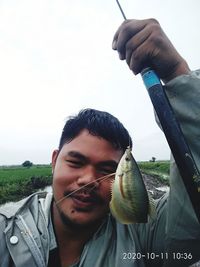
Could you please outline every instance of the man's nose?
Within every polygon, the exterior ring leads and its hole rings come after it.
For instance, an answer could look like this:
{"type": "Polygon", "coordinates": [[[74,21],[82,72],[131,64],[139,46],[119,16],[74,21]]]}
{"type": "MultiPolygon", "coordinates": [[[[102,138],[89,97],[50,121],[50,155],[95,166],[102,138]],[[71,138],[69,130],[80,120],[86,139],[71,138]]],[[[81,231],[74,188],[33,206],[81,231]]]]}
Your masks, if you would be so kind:
{"type": "Polygon", "coordinates": [[[88,185],[88,187],[98,187],[99,184],[97,180],[97,174],[95,168],[91,166],[87,166],[89,167],[85,167],[81,174],[79,176],[77,180],[77,184],[80,186],[84,186],[88,185]]]}

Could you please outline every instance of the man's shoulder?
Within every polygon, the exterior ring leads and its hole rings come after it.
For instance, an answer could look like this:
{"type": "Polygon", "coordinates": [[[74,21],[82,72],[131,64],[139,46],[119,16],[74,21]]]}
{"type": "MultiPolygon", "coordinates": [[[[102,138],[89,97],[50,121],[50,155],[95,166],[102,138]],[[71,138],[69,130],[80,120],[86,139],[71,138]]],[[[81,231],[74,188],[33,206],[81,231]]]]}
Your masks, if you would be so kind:
{"type": "Polygon", "coordinates": [[[35,208],[36,209],[40,206],[38,205],[41,199],[43,199],[42,200],[46,198],[47,194],[46,192],[38,192],[40,193],[35,193],[21,200],[20,201],[7,203],[1,206],[0,209],[0,221],[2,220],[1,218],[3,217],[8,219],[11,218],[19,213],[23,212],[27,209],[35,208]]]}

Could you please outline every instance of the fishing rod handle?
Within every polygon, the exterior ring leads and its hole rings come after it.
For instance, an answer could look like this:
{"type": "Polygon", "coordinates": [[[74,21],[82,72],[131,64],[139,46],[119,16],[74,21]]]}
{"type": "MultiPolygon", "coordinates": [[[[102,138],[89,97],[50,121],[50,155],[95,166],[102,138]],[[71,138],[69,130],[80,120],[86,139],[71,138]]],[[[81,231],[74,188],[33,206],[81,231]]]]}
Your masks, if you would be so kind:
{"type": "Polygon", "coordinates": [[[160,80],[155,71],[149,68],[145,68],[141,73],[143,81],[146,87],[151,100],[164,133],[172,153],[189,196],[198,219],[200,223],[200,175],[189,147],[186,141],[180,126],[176,118],[170,103],[164,90],[160,80]]]}

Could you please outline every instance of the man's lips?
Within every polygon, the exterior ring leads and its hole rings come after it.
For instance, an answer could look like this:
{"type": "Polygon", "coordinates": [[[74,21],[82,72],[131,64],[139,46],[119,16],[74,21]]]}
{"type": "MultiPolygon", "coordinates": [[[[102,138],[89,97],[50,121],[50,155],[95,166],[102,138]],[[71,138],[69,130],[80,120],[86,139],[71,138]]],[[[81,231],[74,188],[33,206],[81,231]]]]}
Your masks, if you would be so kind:
{"type": "Polygon", "coordinates": [[[94,206],[96,204],[96,200],[95,202],[94,199],[90,197],[86,197],[81,195],[72,195],[71,198],[76,205],[81,208],[86,207],[94,206]]]}
{"type": "Polygon", "coordinates": [[[69,198],[71,198],[75,204],[82,206],[92,206],[96,205],[101,204],[104,202],[101,197],[94,193],[90,194],[83,192],[85,193],[78,193],[78,192],[73,194],[68,193],[70,192],[65,192],[64,195],[67,196],[69,194],[70,194],[69,198]]]}
{"type": "Polygon", "coordinates": [[[83,202],[93,202],[94,200],[94,198],[89,195],[81,194],[76,194],[71,196],[73,197],[71,198],[74,198],[83,202]]]}

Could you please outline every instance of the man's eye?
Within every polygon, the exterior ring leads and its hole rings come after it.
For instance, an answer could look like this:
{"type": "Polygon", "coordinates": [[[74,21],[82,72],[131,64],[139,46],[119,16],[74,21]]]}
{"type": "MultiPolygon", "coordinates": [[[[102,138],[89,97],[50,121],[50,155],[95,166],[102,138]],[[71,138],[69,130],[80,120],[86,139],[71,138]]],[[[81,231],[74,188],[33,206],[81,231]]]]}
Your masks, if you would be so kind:
{"type": "Polygon", "coordinates": [[[83,163],[79,161],[71,160],[66,160],[66,161],[71,167],[75,167],[78,168],[83,166],[83,163]]]}
{"type": "Polygon", "coordinates": [[[113,169],[111,170],[112,169],[101,168],[103,169],[99,169],[99,173],[103,174],[104,175],[108,175],[114,173],[113,169]]]}

